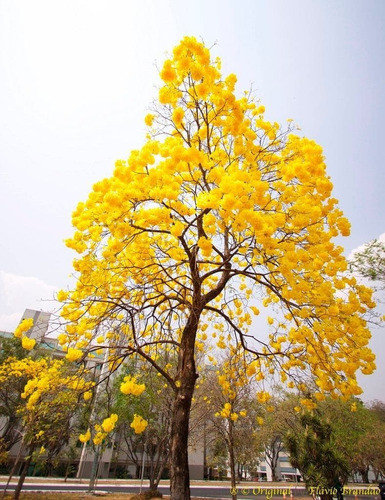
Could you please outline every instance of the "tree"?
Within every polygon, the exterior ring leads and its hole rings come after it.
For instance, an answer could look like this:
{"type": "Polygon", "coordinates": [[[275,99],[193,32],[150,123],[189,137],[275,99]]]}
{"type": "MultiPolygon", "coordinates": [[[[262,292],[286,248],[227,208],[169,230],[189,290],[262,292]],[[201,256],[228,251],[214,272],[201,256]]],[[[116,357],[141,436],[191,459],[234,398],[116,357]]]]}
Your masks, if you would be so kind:
{"type": "Polygon", "coordinates": [[[253,464],[251,457],[259,457],[255,437],[256,419],[260,408],[256,407],[252,393],[256,391],[255,383],[253,388],[247,375],[248,362],[244,350],[230,349],[225,358],[221,363],[220,368],[215,372],[210,373],[203,386],[204,397],[207,405],[211,410],[211,414],[208,418],[209,425],[207,431],[211,435],[212,443],[207,443],[212,449],[211,460],[219,458],[223,463],[223,449],[227,452],[227,461],[230,471],[232,499],[237,500],[236,484],[240,477],[240,472],[245,464],[253,464]]]}
{"type": "MultiPolygon", "coordinates": [[[[318,403],[316,411],[308,415],[297,414],[297,418],[290,421],[289,432],[289,448],[292,453],[294,462],[298,461],[301,470],[310,487],[318,486],[330,491],[333,487],[333,468],[341,478],[342,482],[346,482],[349,476],[354,476],[358,473],[362,482],[369,483],[368,473],[371,467],[378,478],[384,469],[384,456],[381,436],[384,432],[383,405],[378,401],[367,407],[357,397],[346,401],[340,399],[326,398],[318,403]]],[[[284,439],[287,432],[283,432],[284,439]]]]}
{"type": "Polygon", "coordinates": [[[293,466],[297,468],[301,473],[306,483],[306,485],[313,497],[318,496],[323,500],[331,500],[335,495],[334,490],[340,477],[347,477],[349,472],[349,466],[346,458],[335,442],[332,426],[324,419],[319,411],[315,410],[316,411],[303,413],[300,417],[300,425],[302,428],[302,432],[289,432],[286,436],[286,446],[290,454],[290,460],[293,466]]]}
{"type": "MultiPolygon", "coordinates": [[[[17,486],[15,490],[14,498],[18,500],[27,471],[35,452],[39,449],[40,454],[47,454],[48,461],[53,459],[68,442],[73,432],[76,422],[75,414],[81,405],[79,400],[80,396],[92,386],[92,382],[84,381],[84,371],[72,366],[64,360],[54,360],[42,358],[35,360],[28,358],[20,359],[9,358],[1,367],[0,374],[0,384],[8,384],[19,378],[24,382],[24,388],[20,398],[25,399],[25,404],[20,404],[16,409],[21,421],[20,432],[22,436],[21,446],[27,450],[27,456],[22,468],[17,486]]],[[[17,460],[9,477],[9,482],[17,464],[17,460]]]]}
{"type": "Polygon", "coordinates": [[[95,184],[86,202],[79,204],[73,215],[75,234],[66,243],[79,254],[74,263],[78,283],[73,291],[61,291],[57,296],[63,303],[62,316],[67,326],[59,340],[68,346],[68,359],[77,360],[96,349],[108,349],[110,363],[114,370],[124,358],[136,353],[158,370],[173,391],[170,460],[171,500],[189,500],[188,443],[190,409],[197,377],[196,352],[213,342],[220,349],[229,345],[240,346],[255,356],[254,373],[275,370],[300,384],[311,373],[317,380],[319,390],[350,395],[360,393],[355,376],[356,370],[371,374],[374,367],[373,355],[367,346],[371,335],[360,315],[373,305],[370,291],[343,274],[347,267],[342,248],[332,242],[333,236],[349,234],[349,224],[331,196],[332,184],[327,175],[321,148],[312,141],[295,135],[291,123],[285,129],[264,119],[264,109],[248,91],[238,99],[235,94],[236,75],[221,76],[219,58],[212,62],[209,50],[194,38],[186,37],[174,48],[171,58],[166,60],[160,72],[163,83],[159,91],[159,101],[145,120],[149,128],[147,141],[141,149],[133,151],[127,161],[118,161],[112,176],[95,184]],[[276,306],[275,317],[269,317],[268,326],[256,328],[253,319],[259,312],[255,300],[270,308],[276,306]],[[171,373],[163,362],[165,353],[171,353],[177,361],[177,369],[171,373]]]}
{"type": "MultiPolygon", "coordinates": [[[[355,251],[349,263],[350,272],[359,277],[363,278],[369,282],[371,287],[375,293],[376,302],[379,304],[384,304],[384,298],[383,293],[385,290],[385,243],[379,240],[373,240],[362,247],[359,251],[355,251]]],[[[368,319],[377,325],[381,325],[385,318],[383,311],[372,311],[368,319]]]]}
{"type": "MultiPolygon", "coordinates": [[[[155,491],[165,470],[168,466],[170,431],[170,407],[172,400],[169,388],[157,374],[156,370],[143,368],[141,380],[145,383],[146,389],[140,397],[123,395],[120,390],[116,392],[116,397],[113,408],[119,418],[117,429],[117,435],[118,445],[116,450],[117,454],[124,453],[136,466],[138,478],[142,476],[145,456],[148,469],[149,484],[150,491],[155,491]],[[131,424],[135,414],[139,414],[149,423],[143,434],[137,435],[132,428],[131,424]]],[[[116,386],[121,386],[127,372],[116,379],[116,386]]],[[[128,372],[132,372],[133,367],[129,365],[128,372]]]]}
{"type": "Polygon", "coordinates": [[[1,435],[0,450],[5,456],[15,444],[21,440],[20,423],[20,417],[16,411],[23,402],[21,394],[28,379],[27,374],[23,377],[16,373],[9,373],[10,364],[26,357],[27,351],[22,347],[20,339],[14,337],[1,339],[0,366],[0,380],[5,375],[7,379],[7,383],[0,383],[0,412],[2,423],[0,431],[1,435]]]}
{"type": "Polygon", "coordinates": [[[385,286],[385,243],[378,240],[373,240],[366,245],[365,245],[363,249],[354,253],[352,260],[350,262],[350,270],[355,272],[373,282],[378,282],[382,290],[385,286]]]}
{"type": "Polygon", "coordinates": [[[258,439],[261,449],[264,451],[265,459],[271,469],[272,477],[272,481],[278,481],[277,467],[279,462],[280,453],[285,449],[284,441],[284,437],[288,430],[292,426],[293,422],[297,420],[294,409],[298,405],[299,398],[293,394],[282,393],[277,386],[274,392],[274,394],[270,401],[268,407],[264,406],[260,416],[260,424],[258,430],[258,439]]]}
{"type": "Polygon", "coordinates": [[[382,437],[385,431],[384,409],[384,405],[377,401],[366,407],[361,403],[357,404],[353,416],[355,421],[351,427],[356,429],[355,436],[355,441],[353,450],[350,454],[352,471],[358,473],[361,477],[362,482],[369,483],[369,472],[371,468],[374,473],[377,481],[385,472],[385,461],[383,449],[382,437]]]}

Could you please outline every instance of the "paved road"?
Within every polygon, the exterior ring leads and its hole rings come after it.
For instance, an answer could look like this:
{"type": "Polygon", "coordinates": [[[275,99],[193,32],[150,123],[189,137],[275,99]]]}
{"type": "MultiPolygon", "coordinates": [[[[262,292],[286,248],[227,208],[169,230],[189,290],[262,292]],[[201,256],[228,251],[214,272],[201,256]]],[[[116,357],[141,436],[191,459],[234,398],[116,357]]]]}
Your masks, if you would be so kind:
{"type": "MultiPolygon", "coordinates": [[[[248,500],[252,499],[267,500],[273,499],[288,500],[295,498],[299,500],[304,500],[304,496],[310,498],[304,487],[295,488],[288,485],[276,486],[260,485],[243,483],[237,487],[238,500],[248,500]]],[[[23,487],[23,491],[50,491],[83,492],[88,490],[88,483],[53,481],[36,480],[32,481],[27,479],[23,487]]],[[[227,500],[231,498],[230,486],[226,485],[199,484],[195,485],[191,485],[191,493],[192,497],[216,498],[218,500],[227,500]]],[[[101,481],[96,487],[96,491],[105,491],[113,493],[139,493],[140,485],[126,482],[119,484],[112,482],[101,481]]],[[[348,500],[353,499],[372,500],[377,496],[374,486],[370,491],[353,489],[346,492],[345,498],[348,500]]],[[[159,485],[159,490],[165,495],[169,495],[170,491],[168,485],[159,485]]],[[[6,481],[1,480],[0,485],[0,492],[4,489],[6,481]]],[[[12,491],[16,484],[13,480],[7,491],[12,491]]],[[[147,483],[143,487],[144,490],[148,488],[147,483]]]]}
{"type": "MultiPolygon", "coordinates": [[[[263,486],[255,486],[246,487],[242,484],[237,490],[239,500],[256,499],[258,496],[260,500],[275,498],[283,499],[283,493],[285,493],[287,500],[290,500],[290,488],[275,488],[271,489],[263,486]]],[[[81,484],[57,482],[42,482],[26,482],[23,487],[23,491],[52,491],[81,492],[87,491],[88,487],[86,483],[81,484]]],[[[206,485],[191,485],[191,495],[194,497],[201,497],[221,499],[227,500],[231,498],[230,486],[206,485]]],[[[98,484],[95,489],[98,491],[107,491],[113,493],[135,493],[139,492],[140,486],[137,484],[116,484],[104,483],[98,484]]],[[[169,495],[170,491],[168,486],[162,485],[158,487],[162,494],[169,495]]],[[[10,491],[14,489],[16,483],[12,482],[7,489],[10,491]]],[[[5,482],[0,482],[0,491],[4,490],[5,482]]],[[[304,489],[296,492],[297,497],[300,493],[305,494],[304,489]]],[[[149,486],[143,486],[144,491],[149,486]]]]}

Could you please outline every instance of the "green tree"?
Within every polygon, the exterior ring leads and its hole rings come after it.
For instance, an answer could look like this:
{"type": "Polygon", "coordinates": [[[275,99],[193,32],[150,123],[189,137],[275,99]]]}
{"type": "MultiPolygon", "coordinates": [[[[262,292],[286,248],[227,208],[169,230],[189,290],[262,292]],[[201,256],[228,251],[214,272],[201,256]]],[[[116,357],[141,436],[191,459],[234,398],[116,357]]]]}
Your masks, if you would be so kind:
{"type": "Polygon", "coordinates": [[[322,414],[322,418],[331,426],[333,435],[333,441],[337,449],[342,453],[346,460],[349,468],[350,475],[359,474],[363,482],[369,483],[369,471],[371,467],[376,474],[380,474],[383,454],[381,441],[378,437],[384,429],[384,422],[381,418],[381,414],[382,407],[380,403],[370,406],[365,405],[363,402],[356,398],[346,401],[327,398],[323,401],[318,404],[318,411],[322,414]]]}
{"type": "Polygon", "coordinates": [[[73,215],[75,234],[66,243],[79,254],[73,265],[79,277],[73,292],[60,291],[58,298],[63,301],[62,316],[67,325],[59,341],[68,345],[68,360],[79,360],[86,355],[84,350],[108,349],[111,364],[133,354],[140,356],[158,370],[173,391],[172,420],[170,439],[171,500],[190,499],[188,461],[189,417],[197,378],[196,353],[215,343],[219,350],[227,345],[240,346],[254,354],[256,373],[275,371],[288,379],[294,375],[299,383],[311,374],[317,379],[319,391],[352,394],[360,393],[355,376],[356,370],[372,373],[374,356],[368,347],[370,334],[361,315],[373,305],[370,291],[343,274],[347,267],[342,248],[333,244],[333,236],[349,234],[349,224],[337,206],[320,147],[312,141],[294,134],[291,123],[286,127],[267,121],[263,108],[250,91],[237,98],[235,93],[236,75],[221,76],[219,59],[212,61],[210,51],[193,37],[185,37],[176,47],[161,69],[162,86],[159,91],[159,99],[145,120],[149,128],[147,141],[141,149],[133,151],[127,161],[118,161],[112,176],[97,183],[86,202],[79,204],[73,215]],[[253,321],[259,312],[252,298],[267,307],[277,309],[266,325],[255,329],[253,321]],[[169,372],[158,358],[167,350],[177,359],[176,370],[169,372]]]}
{"type": "Polygon", "coordinates": [[[385,462],[383,450],[383,441],[382,437],[385,431],[384,407],[383,403],[377,402],[368,406],[364,406],[363,404],[357,405],[358,411],[354,413],[355,421],[352,427],[357,429],[355,436],[355,445],[353,451],[350,455],[352,457],[351,462],[352,470],[359,473],[363,482],[369,483],[369,472],[371,468],[374,473],[377,481],[380,476],[385,476],[385,462]]]}
{"type": "Polygon", "coordinates": [[[299,419],[300,429],[289,431],[285,437],[285,445],[290,454],[290,460],[293,466],[299,470],[305,481],[308,489],[313,496],[318,496],[323,500],[330,500],[335,496],[334,490],[340,477],[347,477],[349,473],[349,464],[344,454],[337,445],[332,427],[317,409],[311,413],[307,412],[302,414],[299,419]]]}
{"type": "Polygon", "coordinates": [[[350,270],[357,273],[373,282],[377,282],[382,289],[385,287],[385,243],[378,240],[373,240],[366,245],[365,245],[363,249],[354,253],[352,260],[350,262],[350,270]]]}
{"type": "Polygon", "coordinates": [[[260,417],[261,422],[257,430],[259,445],[264,453],[265,459],[271,470],[273,481],[278,481],[277,466],[278,466],[280,453],[285,449],[284,437],[288,430],[292,428],[297,419],[294,409],[299,403],[298,398],[293,394],[284,393],[277,387],[273,396],[269,402],[269,406],[263,405],[260,417]]]}

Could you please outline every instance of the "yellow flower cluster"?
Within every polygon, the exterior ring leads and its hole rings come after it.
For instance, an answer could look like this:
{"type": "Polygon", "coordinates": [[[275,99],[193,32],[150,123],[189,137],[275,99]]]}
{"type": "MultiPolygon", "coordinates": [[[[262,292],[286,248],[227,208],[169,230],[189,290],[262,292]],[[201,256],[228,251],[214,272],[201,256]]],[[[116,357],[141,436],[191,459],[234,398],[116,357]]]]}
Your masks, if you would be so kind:
{"type": "Polygon", "coordinates": [[[34,347],[36,343],[36,340],[25,336],[23,336],[22,339],[22,347],[27,350],[32,350],[34,347]]]}
{"type": "Polygon", "coordinates": [[[38,407],[41,398],[53,392],[68,392],[76,395],[86,391],[93,386],[93,382],[88,382],[84,380],[85,373],[76,373],[69,375],[65,374],[66,366],[64,360],[50,360],[42,359],[35,362],[30,361],[27,365],[26,360],[22,360],[23,365],[27,367],[28,374],[28,365],[34,364],[35,372],[26,383],[22,397],[27,400],[26,408],[31,411],[38,407]]]}
{"type": "Polygon", "coordinates": [[[225,419],[230,419],[234,422],[238,421],[239,417],[244,417],[248,416],[246,410],[242,410],[237,413],[237,412],[232,411],[233,408],[231,403],[227,402],[228,403],[225,403],[221,411],[215,413],[215,416],[219,417],[219,416],[225,419]]]}
{"type": "MultiPolygon", "coordinates": [[[[370,291],[346,275],[347,263],[342,250],[332,239],[349,233],[349,225],[332,194],[332,184],[328,176],[321,147],[312,140],[296,135],[291,124],[286,128],[265,119],[265,108],[248,92],[237,98],[235,93],[236,75],[222,76],[220,60],[212,61],[209,49],[192,37],[184,37],[159,72],[163,82],[159,92],[159,105],[145,120],[151,135],[141,149],[132,151],[128,159],[117,161],[113,175],[96,183],[87,200],[79,203],[73,215],[74,235],[66,243],[79,254],[73,265],[78,275],[76,289],[59,294],[64,303],[62,314],[68,325],[59,343],[71,345],[66,358],[77,361],[89,346],[94,346],[94,333],[104,318],[113,326],[113,332],[101,348],[109,348],[111,361],[124,345],[157,360],[159,343],[165,342],[168,350],[177,349],[184,328],[193,311],[201,327],[210,323],[210,329],[199,331],[196,348],[204,352],[215,337],[218,348],[224,349],[233,343],[236,335],[254,336],[253,347],[260,354],[258,363],[249,365],[246,372],[259,380],[278,369],[283,383],[291,384],[291,374],[299,380],[311,373],[321,393],[341,393],[348,397],[360,393],[355,372],[371,373],[375,367],[374,356],[368,346],[370,334],[362,315],[374,306],[370,291]],[[270,311],[265,331],[259,337],[253,328],[253,318],[259,314],[259,307],[248,305],[253,296],[267,309],[280,304],[280,318],[272,318],[270,311]]],[[[132,395],[138,390],[133,379],[121,384],[132,395]]],[[[235,387],[230,383],[228,396],[235,387]]]]}
{"type": "MultiPolygon", "coordinates": [[[[108,435],[110,433],[115,429],[116,424],[118,420],[118,414],[111,414],[110,416],[104,419],[101,425],[99,424],[94,424],[94,435],[92,440],[95,445],[100,445],[108,435]]],[[[91,440],[92,436],[91,430],[87,429],[86,433],[79,435],[79,439],[82,443],[86,443],[91,440]]]]}
{"type": "Polygon", "coordinates": [[[83,355],[84,353],[79,349],[69,347],[67,351],[66,358],[67,359],[72,362],[79,360],[83,355]]]}
{"type": "Polygon", "coordinates": [[[135,414],[134,413],[134,418],[131,424],[130,425],[134,430],[136,434],[140,434],[144,432],[148,425],[148,422],[139,415],[135,414]]]}
{"type": "Polygon", "coordinates": [[[0,366],[0,383],[3,384],[7,383],[12,377],[26,377],[29,379],[37,378],[40,374],[47,370],[48,364],[47,360],[43,359],[38,360],[34,360],[30,358],[25,358],[20,360],[15,358],[10,357],[6,360],[0,366]]]}
{"type": "Polygon", "coordinates": [[[103,430],[107,433],[112,432],[112,430],[114,430],[118,417],[116,414],[111,414],[111,416],[107,418],[103,421],[102,426],[103,430]]]}
{"type": "Polygon", "coordinates": [[[120,390],[123,394],[128,395],[133,395],[138,396],[142,394],[142,393],[145,389],[145,384],[138,384],[136,381],[136,377],[133,377],[129,375],[129,376],[124,377],[124,381],[120,386],[120,390]]]}
{"type": "Polygon", "coordinates": [[[91,438],[91,434],[90,429],[88,429],[85,434],[80,434],[79,436],[79,440],[83,443],[84,443],[88,442],[91,438]]]}
{"type": "Polygon", "coordinates": [[[27,331],[33,327],[33,319],[31,318],[27,318],[29,319],[25,319],[19,324],[14,333],[14,336],[18,338],[21,338],[23,333],[27,332],[27,331]]]}
{"type": "Polygon", "coordinates": [[[27,350],[32,350],[36,344],[36,340],[23,335],[25,333],[33,327],[33,319],[31,318],[27,318],[29,319],[25,319],[19,324],[14,333],[14,337],[21,338],[22,342],[22,347],[27,350]]]}

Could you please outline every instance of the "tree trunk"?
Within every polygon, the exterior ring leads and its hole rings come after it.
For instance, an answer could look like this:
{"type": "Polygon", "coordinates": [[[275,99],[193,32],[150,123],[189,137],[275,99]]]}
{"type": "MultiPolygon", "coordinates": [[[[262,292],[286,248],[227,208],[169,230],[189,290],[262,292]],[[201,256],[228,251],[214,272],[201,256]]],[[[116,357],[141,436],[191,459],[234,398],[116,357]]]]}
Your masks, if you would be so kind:
{"type": "Polygon", "coordinates": [[[363,483],[369,483],[369,467],[362,467],[358,469],[361,476],[361,478],[363,483]]]}
{"type": "Polygon", "coordinates": [[[320,495],[320,499],[323,500],[333,500],[333,495],[331,494],[322,494],[324,495],[320,495]]]}
{"type": "Polygon", "coordinates": [[[199,313],[196,314],[192,313],[184,329],[179,350],[177,385],[179,385],[176,390],[172,413],[171,431],[170,440],[170,480],[171,500],[190,500],[188,449],[189,424],[191,404],[196,380],[198,377],[195,366],[195,339],[199,317],[199,313]]]}
{"type": "Polygon", "coordinates": [[[231,485],[231,490],[232,500],[237,500],[237,493],[236,478],[235,455],[234,451],[233,428],[233,422],[229,420],[229,459],[230,463],[231,485]]]}
{"type": "Polygon", "coordinates": [[[31,450],[30,454],[25,462],[19,477],[19,480],[16,487],[14,494],[14,500],[19,500],[21,490],[24,483],[25,477],[26,477],[29,466],[32,460],[32,452],[31,450]]]}

